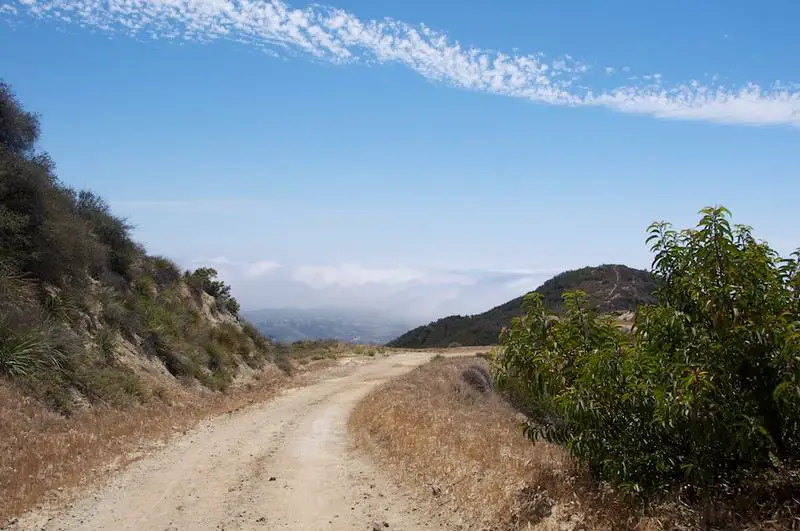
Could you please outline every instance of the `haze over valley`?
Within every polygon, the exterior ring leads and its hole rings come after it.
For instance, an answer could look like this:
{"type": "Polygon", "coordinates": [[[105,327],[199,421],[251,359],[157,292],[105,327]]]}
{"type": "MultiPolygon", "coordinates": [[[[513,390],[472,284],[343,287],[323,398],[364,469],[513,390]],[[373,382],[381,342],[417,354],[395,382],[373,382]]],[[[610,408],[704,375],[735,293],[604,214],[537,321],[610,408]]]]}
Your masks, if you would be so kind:
{"type": "Polygon", "coordinates": [[[310,340],[331,339],[358,344],[384,344],[404,333],[417,323],[400,321],[373,311],[344,308],[317,308],[315,309],[267,309],[244,311],[241,315],[253,324],[266,336],[275,341],[285,343],[310,340]]]}

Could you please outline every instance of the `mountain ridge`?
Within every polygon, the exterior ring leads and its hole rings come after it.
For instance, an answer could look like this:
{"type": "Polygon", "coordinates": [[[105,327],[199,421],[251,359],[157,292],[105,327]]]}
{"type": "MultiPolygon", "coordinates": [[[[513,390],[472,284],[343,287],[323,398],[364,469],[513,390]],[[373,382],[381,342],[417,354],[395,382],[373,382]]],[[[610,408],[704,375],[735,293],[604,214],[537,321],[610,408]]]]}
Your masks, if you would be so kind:
{"type": "MultiPolygon", "coordinates": [[[[655,303],[655,282],[649,272],[619,264],[603,264],[563,272],[545,282],[533,291],[541,294],[546,307],[555,312],[562,311],[562,295],[564,291],[580,289],[587,292],[591,306],[602,313],[635,310],[639,305],[655,303]]],[[[502,328],[510,324],[512,319],[522,313],[523,295],[479,314],[466,316],[452,315],[413,329],[387,343],[389,347],[416,348],[445,347],[454,343],[473,346],[495,344],[502,328]]]]}

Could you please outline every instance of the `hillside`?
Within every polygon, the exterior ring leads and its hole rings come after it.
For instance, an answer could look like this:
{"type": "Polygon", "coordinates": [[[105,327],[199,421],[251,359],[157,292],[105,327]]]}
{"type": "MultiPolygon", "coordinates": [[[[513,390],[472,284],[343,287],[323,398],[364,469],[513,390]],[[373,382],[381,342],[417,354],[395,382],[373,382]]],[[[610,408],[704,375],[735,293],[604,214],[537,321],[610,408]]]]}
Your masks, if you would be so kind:
{"type": "Polygon", "coordinates": [[[173,386],[224,391],[240,377],[277,360],[277,350],[253,328],[238,318],[239,304],[212,268],[182,271],[167,258],[148,255],[142,246],[131,238],[129,223],[113,214],[105,200],[89,191],[72,189],[58,179],[52,159],[37,149],[39,118],[23,109],[8,85],[0,83],[0,382],[64,414],[92,404],[127,406],[157,398],[159,388],[173,386]]]}
{"type": "MultiPolygon", "coordinates": [[[[586,292],[593,307],[604,313],[633,310],[640,305],[656,302],[653,293],[655,286],[653,279],[647,271],[635,269],[622,265],[606,265],[587,267],[562,273],[547,281],[534,291],[542,295],[546,306],[556,312],[560,311],[562,303],[562,292],[572,290],[582,290],[586,292]]],[[[523,297],[521,296],[480,314],[471,316],[450,316],[411,330],[387,344],[392,347],[412,348],[445,347],[453,343],[464,345],[494,345],[502,328],[509,325],[513,318],[521,314],[523,297]]]]}
{"type": "Polygon", "coordinates": [[[401,322],[372,311],[342,308],[288,309],[265,309],[248,311],[243,314],[260,332],[274,341],[285,343],[313,340],[335,340],[363,344],[383,344],[409,329],[409,323],[401,322]]]}

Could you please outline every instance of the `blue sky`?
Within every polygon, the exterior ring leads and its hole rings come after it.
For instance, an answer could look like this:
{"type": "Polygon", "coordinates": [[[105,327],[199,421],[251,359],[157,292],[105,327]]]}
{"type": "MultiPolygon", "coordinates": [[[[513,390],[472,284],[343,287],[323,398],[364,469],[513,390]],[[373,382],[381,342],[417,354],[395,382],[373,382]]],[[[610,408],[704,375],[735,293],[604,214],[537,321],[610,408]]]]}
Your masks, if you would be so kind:
{"type": "Polygon", "coordinates": [[[329,5],[241,0],[71,0],[0,0],[0,76],[12,85],[25,106],[42,114],[42,148],[50,152],[65,183],[98,191],[136,225],[136,236],[154,253],[169,255],[183,265],[215,263],[246,307],[362,305],[392,309],[413,320],[480,311],[526,291],[563,269],[609,262],[649,266],[644,229],[657,218],[687,227],[705,204],[724,204],[783,253],[800,245],[796,198],[800,196],[800,34],[796,30],[800,4],[792,1],[606,2],[458,2],[337,0],[329,5]]]}

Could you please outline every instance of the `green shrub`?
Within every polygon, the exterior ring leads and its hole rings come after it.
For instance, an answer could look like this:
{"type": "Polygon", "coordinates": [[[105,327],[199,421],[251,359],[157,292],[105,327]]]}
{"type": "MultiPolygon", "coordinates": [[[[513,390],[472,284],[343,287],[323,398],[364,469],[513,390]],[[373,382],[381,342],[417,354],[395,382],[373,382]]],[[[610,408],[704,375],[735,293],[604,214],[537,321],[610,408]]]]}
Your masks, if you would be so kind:
{"type": "Polygon", "coordinates": [[[107,366],[103,360],[96,361],[89,359],[85,359],[76,365],[75,370],[70,382],[71,386],[79,390],[81,394],[93,402],[100,402],[121,407],[131,405],[131,399],[142,400],[146,395],[143,385],[137,376],[128,369],[107,366]]]}
{"type": "Polygon", "coordinates": [[[113,215],[108,204],[104,199],[89,191],[83,190],[77,193],[74,202],[74,211],[81,219],[85,220],[92,232],[100,242],[104,244],[108,250],[108,269],[128,279],[132,278],[132,267],[134,263],[143,253],[134,242],[130,236],[131,226],[123,219],[113,215]]]}
{"type": "Polygon", "coordinates": [[[539,296],[527,296],[524,314],[501,334],[501,349],[494,365],[496,383],[533,417],[526,434],[566,445],[575,455],[585,460],[597,475],[631,492],[651,493],[680,485],[700,494],[723,482],[736,482],[746,475],[796,461],[800,453],[800,253],[783,260],[765,243],[753,239],[750,227],[729,225],[729,212],[723,208],[706,208],[696,229],[676,231],[667,223],[651,224],[649,242],[655,255],[652,269],[658,283],[658,304],[639,308],[632,335],[623,333],[609,316],[599,316],[589,309],[584,293],[572,293],[565,295],[565,314],[558,319],[548,314],[539,296]]]}
{"type": "Polygon", "coordinates": [[[234,316],[238,316],[239,312],[241,308],[239,302],[234,298],[229,296],[219,301],[218,299],[218,305],[223,309],[229,313],[234,316]]]}
{"type": "Polygon", "coordinates": [[[102,328],[97,334],[95,339],[98,352],[104,363],[111,365],[116,361],[116,352],[118,344],[116,334],[113,330],[106,328],[102,328]]]}
{"type": "Polygon", "coordinates": [[[173,285],[182,278],[181,272],[178,266],[171,260],[164,257],[158,256],[149,258],[148,262],[150,273],[159,288],[162,289],[173,285]]]}
{"type": "Polygon", "coordinates": [[[0,338],[0,373],[10,377],[23,376],[29,374],[40,362],[40,355],[43,345],[35,335],[19,336],[10,334],[0,338]]]}
{"type": "Polygon", "coordinates": [[[289,349],[279,345],[271,354],[271,360],[278,368],[288,376],[292,376],[294,373],[294,367],[291,362],[289,349]]]}
{"type": "Polygon", "coordinates": [[[0,322],[0,374],[12,377],[21,377],[28,376],[39,369],[60,370],[64,358],[64,354],[55,340],[42,331],[37,329],[22,331],[16,331],[0,322]]]}
{"type": "Polygon", "coordinates": [[[258,350],[266,350],[271,347],[271,343],[252,323],[242,320],[241,325],[244,332],[252,341],[258,350]]]}
{"type": "Polygon", "coordinates": [[[24,111],[7,83],[0,81],[0,147],[7,149],[14,153],[22,155],[32,154],[36,142],[38,138],[40,129],[38,116],[24,111]]]}
{"type": "Polygon", "coordinates": [[[201,267],[186,276],[188,282],[197,292],[202,291],[215,298],[218,309],[233,314],[231,315],[238,316],[240,306],[237,300],[231,296],[230,292],[231,288],[224,282],[216,279],[218,273],[214,268],[206,267],[201,267]]]}
{"type": "Polygon", "coordinates": [[[224,347],[213,341],[209,341],[203,346],[207,359],[207,367],[210,372],[210,381],[201,381],[205,385],[216,390],[225,390],[229,385],[233,378],[232,371],[235,367],[234,361],[224,347]]]}

